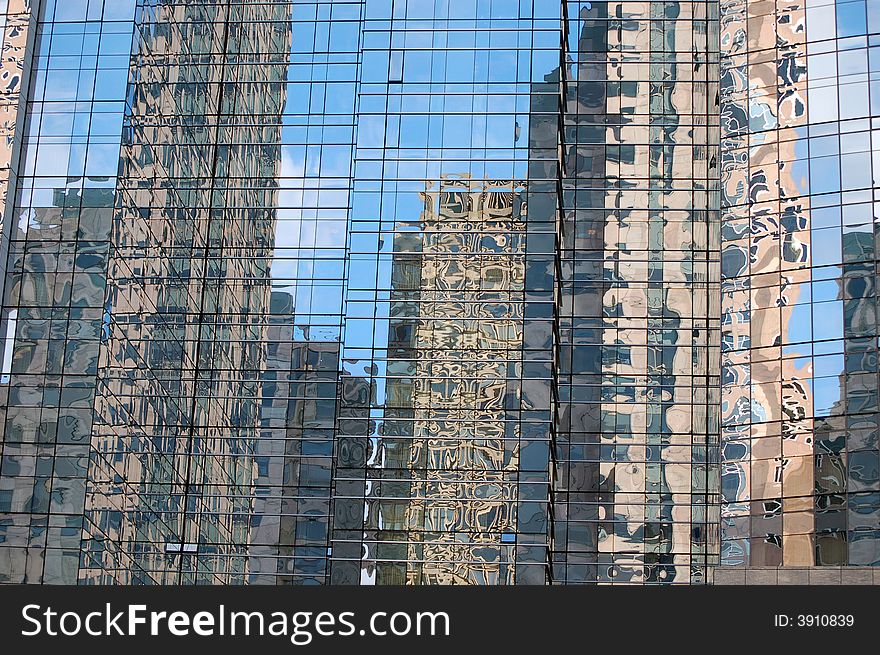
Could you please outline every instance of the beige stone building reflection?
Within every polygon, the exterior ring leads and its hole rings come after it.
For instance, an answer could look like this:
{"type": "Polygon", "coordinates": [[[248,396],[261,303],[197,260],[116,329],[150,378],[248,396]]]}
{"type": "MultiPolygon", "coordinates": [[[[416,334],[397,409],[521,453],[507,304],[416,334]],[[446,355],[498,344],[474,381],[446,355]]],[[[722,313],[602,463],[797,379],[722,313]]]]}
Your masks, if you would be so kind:
{"type": "MultiPolygon", "coordinates": [[[[524,184],[510,181],[483,182],[449,175],[422,193],[425,209],[419,221],[396,232],[393,260],[388,388],[388,407],[406,408],[412,436],[383,439],[381,467],[406,469],[405,497],[381,502],[380,529],[397,532],[393,539],[405,539],[398,566],[388,563],[377,566],[381,583],[434,584],[513,584],[514,536],[517,530],[518,470],[521,431],[514,412],[505,412],[519,407],[517,384],[523,338],[526,209],[524,184]]],[[[376,554],[380,562],[388,545],[378,544],[376,554]]]]}
{"type": "Polygon", "coordinates": [[[607,31],[608,62],[603,77],[621,85],[605,100],[608,127],[604,127],[604,190],[599,211],[604,259],[601,383],[601,443],[597,557],[600,582],[635,583],[699,583],[717,556],[717,534],[712,499],[718,479],[708,459],[716,446],[716,402],[711,375],[716,364],[718,261],[710,254],[718,238],[714,214],[717,127],[712,119],[714,96],[711,32],[697,29],[707,17],[705,5],[684,2],[662,10],[655,2],[609,4],[608,16],[624,14],[631,22],[627,29],[607,31]],[[688,57],[674,54],[661,61],[654,50],[689,52],[688,57]],[[668,12],[661,32],[655,27],[664,10],[668,12]]]}
{"type": "Polygon", "coordinates": [[[266,319],[270,295],[269,262],[273,244],[280,134],[279,116],[284,103],[284,66],[261,65],[286,56],[290,44],[289,7],[253,5],[199,7],[163,4],[157,8],[153,24],[143,26],[141,61],[131,81],[134,91],[128,140],[123,143],[110,261],[104,337],[101,349],[87,489],[81,583],[238,584],[246,581],[254,467],[254,443],[259,423],[259,384],[265,363],[266,319]],[[226,56],[249,52],[242,66],[229,65],[226,56]]]}

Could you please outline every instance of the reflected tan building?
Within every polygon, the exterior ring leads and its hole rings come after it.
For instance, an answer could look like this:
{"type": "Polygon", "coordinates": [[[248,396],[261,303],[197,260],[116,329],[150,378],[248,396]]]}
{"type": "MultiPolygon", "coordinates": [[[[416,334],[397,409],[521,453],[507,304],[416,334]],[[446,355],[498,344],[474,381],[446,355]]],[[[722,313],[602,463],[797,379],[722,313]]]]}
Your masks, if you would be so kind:
{"type": "Polygon", "coordinates": [[[723,446],[722,565],[741,567],[875,566],[879,563],[878,534],[880,466],[877,449],[877,416],[874,206],[877,167],[870,152],[869,87],[865,35],[871,30],[863,2],[722,2],[722,218],[723,222],[722,343],[722,440],[723,446]]]}
{"type": "Polygon", "coordinates": [[[85,510],[85,561],[79,577],[88,583],[239,584],[246,582],[262,372],[266,365],[266,321],[270,297],[268,270],[275,229],[280,129],[278,117],[285,97],[277,55],[290,45],[289,16],[282,6],[192,6],[187,3],[160,5],[142,20],[141,62],[131,79],[132,109],[126,120],[111,247],[85,510]],[[246,66],[230,63],[248,57],[246,66]]]}
{"type": "MultiPolygon", "coordinates": [[[[523,380],[529,326],[526,317],[527,184],[513,181],[482,182],[466,176],[446,176],[419,195],[424,208],[417,220],[397,224],[391,273],[386,403],[381,421],[370,422],[375,433],[360,443],[367,479],[363,509],[364,540],[360,582],[364,584],[536,584],[547,580],[547,518],[549,511],[549,437],[546,424],[523,422],[522,411],[541,401],[542,380],[523,380]]],[[[356,390],[368,391],[355,379],[345,382],[351,390],[342,399],[348,405],[368,399],[356,390]]]]}
{"type": "MultiPolygon", "coordinates": [[[[724,473],[729,481],[741,473],[735,496],[726,495],[722,522],[726,538],[742,529],[741,556],[755,564],[812,564],[813,415],[809,362],[810,343],[805,352],[791,351],[782,359],[782,328],[791,323],[806,280],[808,302],[810,250],[808,223],[810,199],[799,194],[795,153],[797,128],[807,124],[796,47],[804,45],[803,12],[791,12],[779,22],[775,12],[765,16],[756,4],[750,24],[750,44],[760,44],[779,35],[791,55],[791,74],[778,81],[776,58],[760,57],[746,69],[727,72],[724,94],[731,108],[742,94],[748,94],[747,110],[758,129],[753,137],[737,134],[731,109],[727,111],[723,181],[726,199],[739,198],[747,202],[743,209],[733,206],[724,216],[724,393],[724,473]]],[[[734,21],[724,20],[723,37],[725,45],[734,43],[734,21]]],[[[725,547],[736,548],[730,538],[725,547]]],[[[737,556],[725,550],[733,562],[737,556]]]]}
{"type": "Polygon", "coordinates": [[[167,2],[136,12],[134,3],[93,8],[41,2],[32,7],[43,34],[33,64],[34,78],[20,172],[5,305],[13,308],[15,341],[6,381],[2,524],[31,528],[3,539],[4,581],[75,584],[232,584],[245,582],[254,472],[253,445],[259,421],[259,387],[265,360],[264,316],[269,302],[268,261],[272,246],[280,131],[278,117],[285,89],[273,57],[289,48],[289,16],[281,6],[198,6],[167,2]],[[87,72],[70,71],[73,49],[86,54],[95,47],[101,63],[86,85],[87,72]],[[233,65],[245,55],[249,64],[233,65]]]}
{"type": "Polygon", "coordinates": [[[376,467],[386,470],[402,469],[397,475],[404,483],[375,482],[400,493],[367,507],[367,514],[375,513],[379,540],[393,540],[401,534],[400,562],[392,562],[395,544],[376,543],[376,574],[381,584],[514,584],[518,497],[517,476],[523,437],[520,425],[505,412],[517,398],[523,344],[526,202],[524,185],[513,182],[484,183],[448,176],[422,193],[425,209],[418,221],[396,233],[392,281],[388,397],[389,410],[396,407],[401,435],[385,434],[371,455],[376,467]]]}
{"type": "Polygon", "coordinates": [[[562,249],[560,412],[557,448],[559,475],[556,486],[554,580],[569,584],[689,584],[705,582],[708,568],[717,563],[719,262],[718,253],[718,102],[716,4],[704,2],[568,3],[569,53],[562,249]]]}

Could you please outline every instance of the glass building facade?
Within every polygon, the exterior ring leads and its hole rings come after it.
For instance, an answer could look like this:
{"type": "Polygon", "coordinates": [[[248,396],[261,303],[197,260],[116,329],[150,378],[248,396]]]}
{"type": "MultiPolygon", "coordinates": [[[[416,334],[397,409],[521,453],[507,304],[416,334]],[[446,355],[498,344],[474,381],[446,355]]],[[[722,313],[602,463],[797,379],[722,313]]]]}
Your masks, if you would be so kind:
{"type": "Polygon", "coordinates": [[[880,456],[878,438],[876,202],[878,198],[880,99],[880,5],[870,1],[807,0],[803,2],[726,2],[721,10],[722,84],[722,405],[723,489],[721,558],[724,564],[755,566],[880,565],[880,456]]]}
{"type": "Polygon", "coordinates": [[[875,229],[880,91],[880,6],[871,0],[644,0],[0,0],[0,582],[47,584],[467,584],[702,584],[717,567],[880,566],[880,474],[875,229]]]}
{"type": "Polygon", "coordinates": [[[568,41],[561,251],[559,394],[554,580],[564,583],[696,583],[704,581],[707,567],[718,562],[718,345],[719,339],[718,158],[718,4],[713,2],[567,2],[568,41]]]}
{"type": "Polygon", "coordinates": [[[543,584],[549,579],[550,449],[553,440],[555,243],[557,233],[560,118],[561,15],[559,2],[394,2],[370,0],[363,4],[356,146],[353,159],[340,396],[333,481],[330,582],[335,583],[543,584]]]}

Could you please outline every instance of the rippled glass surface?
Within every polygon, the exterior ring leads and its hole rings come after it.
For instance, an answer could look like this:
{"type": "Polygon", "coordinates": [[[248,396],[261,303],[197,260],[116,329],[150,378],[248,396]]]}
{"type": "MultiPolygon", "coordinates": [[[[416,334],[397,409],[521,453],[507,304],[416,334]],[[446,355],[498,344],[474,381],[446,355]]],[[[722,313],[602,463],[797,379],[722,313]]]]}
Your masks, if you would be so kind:
{"type": "Polygon", "coordinates": [[[555,245],[558,211],[561,8],[560,2],[394,2],[369,0],[364,4],[357,143],[354,162],[341,379],[331,541],[331,582],[339,584],[542,584],[548,581],[554,338],[555,245]]]}
{"type": "Polygon", "coordinates": [[[554,580],[563,583],[699,583],[717,558],[718,332],[718,109],[717,2],[567,2],[569,79],[565,117],[564,217],[561,252],[562,290],[560,306],[560,395],[555,506],[554,580]]]}
{"type": "Polygon", "coordinates": [[[871,1],[296,0],[200,2],[180,0],[0,0],[0,257],[5,273],[0,284],[0,581],[98,584],[684,584],[705,582],[710,566],[725,565],[880,565],[875,199],[880,93],[880,9],[871,1]]]}
{"type": "Polygon", "coordinates": [[[0,523],[4,580],[12,582],[76,583],[79,566],[98,369],[121,138],[134,25],[135,2],[45,2],[38,5],[10,1],[7,7],[28,14],[32,51],[23,45],[30,81],[24,119],[17,122],[22,130],[13,210],[7,206],[3,229],[8,245],[2,319],[6,342],[3,376],[3,456],[0,471],[0,523]]]}
{"type": "Polygon", "coordinates": [[[877,439],[878,423],[875,202],[877,169],[876,136],[880,82],[877,78],[880,10],[876,3],[859,1],[746,2],[738,0],[722,3],[722,203],[723,207],[722,356],[722,437],[723,449],[722,564],[729,565],[880,565],[880,457],[877,439]]]}

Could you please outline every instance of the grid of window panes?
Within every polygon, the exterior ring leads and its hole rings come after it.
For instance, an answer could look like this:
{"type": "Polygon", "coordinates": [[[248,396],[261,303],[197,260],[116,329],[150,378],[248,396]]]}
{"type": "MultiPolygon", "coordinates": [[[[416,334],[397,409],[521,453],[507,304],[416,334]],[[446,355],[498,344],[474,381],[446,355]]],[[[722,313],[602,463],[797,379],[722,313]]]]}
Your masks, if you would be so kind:
{"type": "MultiPolygon", "coordinates": [[[[5,82],[0,88],[0,269],[5,270],[5,263],[8,257],[9,231],[8,225],[12,220],[17,184],[17,176],[23,130],[23,121],[18,120],[23,114],[30,77],[37,17],[29,0],[0,0],[0,78],[5,82]]],[[[0,396],[4,396],[7,391],[12,358],[12,347],[14,340],[14,325],[9,322],[9,313],[0,311],[0,396]]],[[[6,279],[6,275],[0,275],[0,301],[2,301],[6,279]]],[[[5,404],[5,400],[0,400],[0,404],[5,404]]]]}
{"type": "Polygon", "coordinates": [[[40,4],[28,102],[13,219],[9,224],[9,254],[5,266],[8,281],[3,296],[4,316],[13,345],[9,376],[3,378],[5,401],[0,410],[4,447],[0,476],[0,521],[6,536],[0,544],[4,580],[11,582],[75,583],[78,566],[91,426],[112,209],[133,26],[134,1],[48,0],[40,4]]]}
{"type": "Polygon", "coordinates": [[[880,454],[878,447],[876,216],[880,114],[880,4],[870,1],[745,2],[725,2],[722,13],[723,239],[722,443],[723,451],[722,563],[726,565],[879,565],[880,559],[880,454]]]}
{"type": "Polygon", "coordinates": [[[82,579],[91,583],[122,582],[233,584],[246,582],[254,497],[254,451],[259,422],[261,378],[266,364],[265,320],[270,301],[269,271],[275,231],[281,125],[290,38],[289,5],[233,2],[201,5],[185,2],[145,2],[138,5],[135,50],[125,120],[110,257],[87,494],[82,579]]]}
{"type": "MultiPolygon", "coordinates": [[[[281,511],[295,524],[295,510],[259,500],[297,491],[284,477],[291,468],[310,469],[297,455],[276,466],[277,440],[254,441],[260,424],[271,428],[272,402],[296,404],[287,389],[270,385],[277,377],[309,379],[315,366],[329,369],[323,346],[301,346],[302,356],[278,360],[291,287],[288,259],[309,259],[288,248],[292,230],[284,224],[276,251],[276,205],[282,201],[293,214],[303,206],[301,160],[282,166],[282,116],[291,51],[291,3],[258,4],[231,2],[207,5],[180,2],[75,0],[42,3],[29,107],[9,264],[9,284],[4,301],[12,357],[4,388],[4,457],[0,474],[4,577],[8,581],[236,583],[260,568],[247,555],[265,555],[249,539],[264,539],[269,553],[277,553],[281,511]],[[270,275],[281,279],[279,294],[270,288],[270,275]]],[[[329,465],[324,457],[322,477],[323,516],[329,504],[329,465]]],[[[332,435],[332,409],[323,408],[324,442],[332,435]]],[[[315,541],[310,531],[296,529],[287,540],[315,541]]],[[[313,324],[307,302],[298,301],[300,320],[313,324]]],[[[315,216],[303,231],[314,247],[315,216]]],[[[284,569],[272,560],[268,580],[284,569]]],[[[301,414],[291,408],[289,422],[307,420],[301,414]]],[[[312,142],[326,142],[329,135],[308,134],[312,142]]],[[[339,310],[324,323],[339,327],[339,310]]],[[[305,135],[283,133],[293,145],[305,135]]],[[[323,326],[310,329],[326,342],[323,326]]],[[[319,200],[306,197],[312,213],[319,200]]]]}
{"type": "Polygon", "coordinates": [[[654,1],[595,0],[303,0],[195,2],[180,0],[33,0],[31,20],[21,0],[0,0],[3,73],[20,83],[27,102],[2,94],[4,143],[0,166],[16,184],[4,213],[0,329],[0,582],[321,584],[699,583],[717,557],[719,521],[724,565],[880,565],[880,473],[875,230],[880,141],[880,6],[870,0],[654,1]]]}
{"type": "Polygon", "coordinates": [[[331,1],[296,1],[288,7],[292,42],[286,67],[285,102],[283,107],[277,220],[271,266],[272,290],[266,335],[267,361],[263,378],[261,425],[256,447],[255,505],[250,538],[249,583],[254,584],[321,584],[327,581],[332,463],[339,363],[351,169],[354,143],[356,89],[359,73],[362,2],[331,1]]]}
{"type": "Polygon", "coordinates": [[[692,583],[704,580],[706,569],[717,557],[717,455],[718,223],[717,2],[601,2],[567,2],[569,79],[565,120],[564,218],[561,256],[562,294],[559,321],[561,344],[559,426],[556,451],[559,469],[555,493],[554,581],[560,583],[692,583]]]}
{"type": "Polygon", "coordinates": [[[335,457],[331,582],[355,584],[480,584],[545,583],[548,574],[549,446],[552,439],[553,303],[558,164],[559,118],[560,8],[558,0],[478,0],[474,2],[365,0],[364,19],[342,361],[343,371],[335,457]]]}

